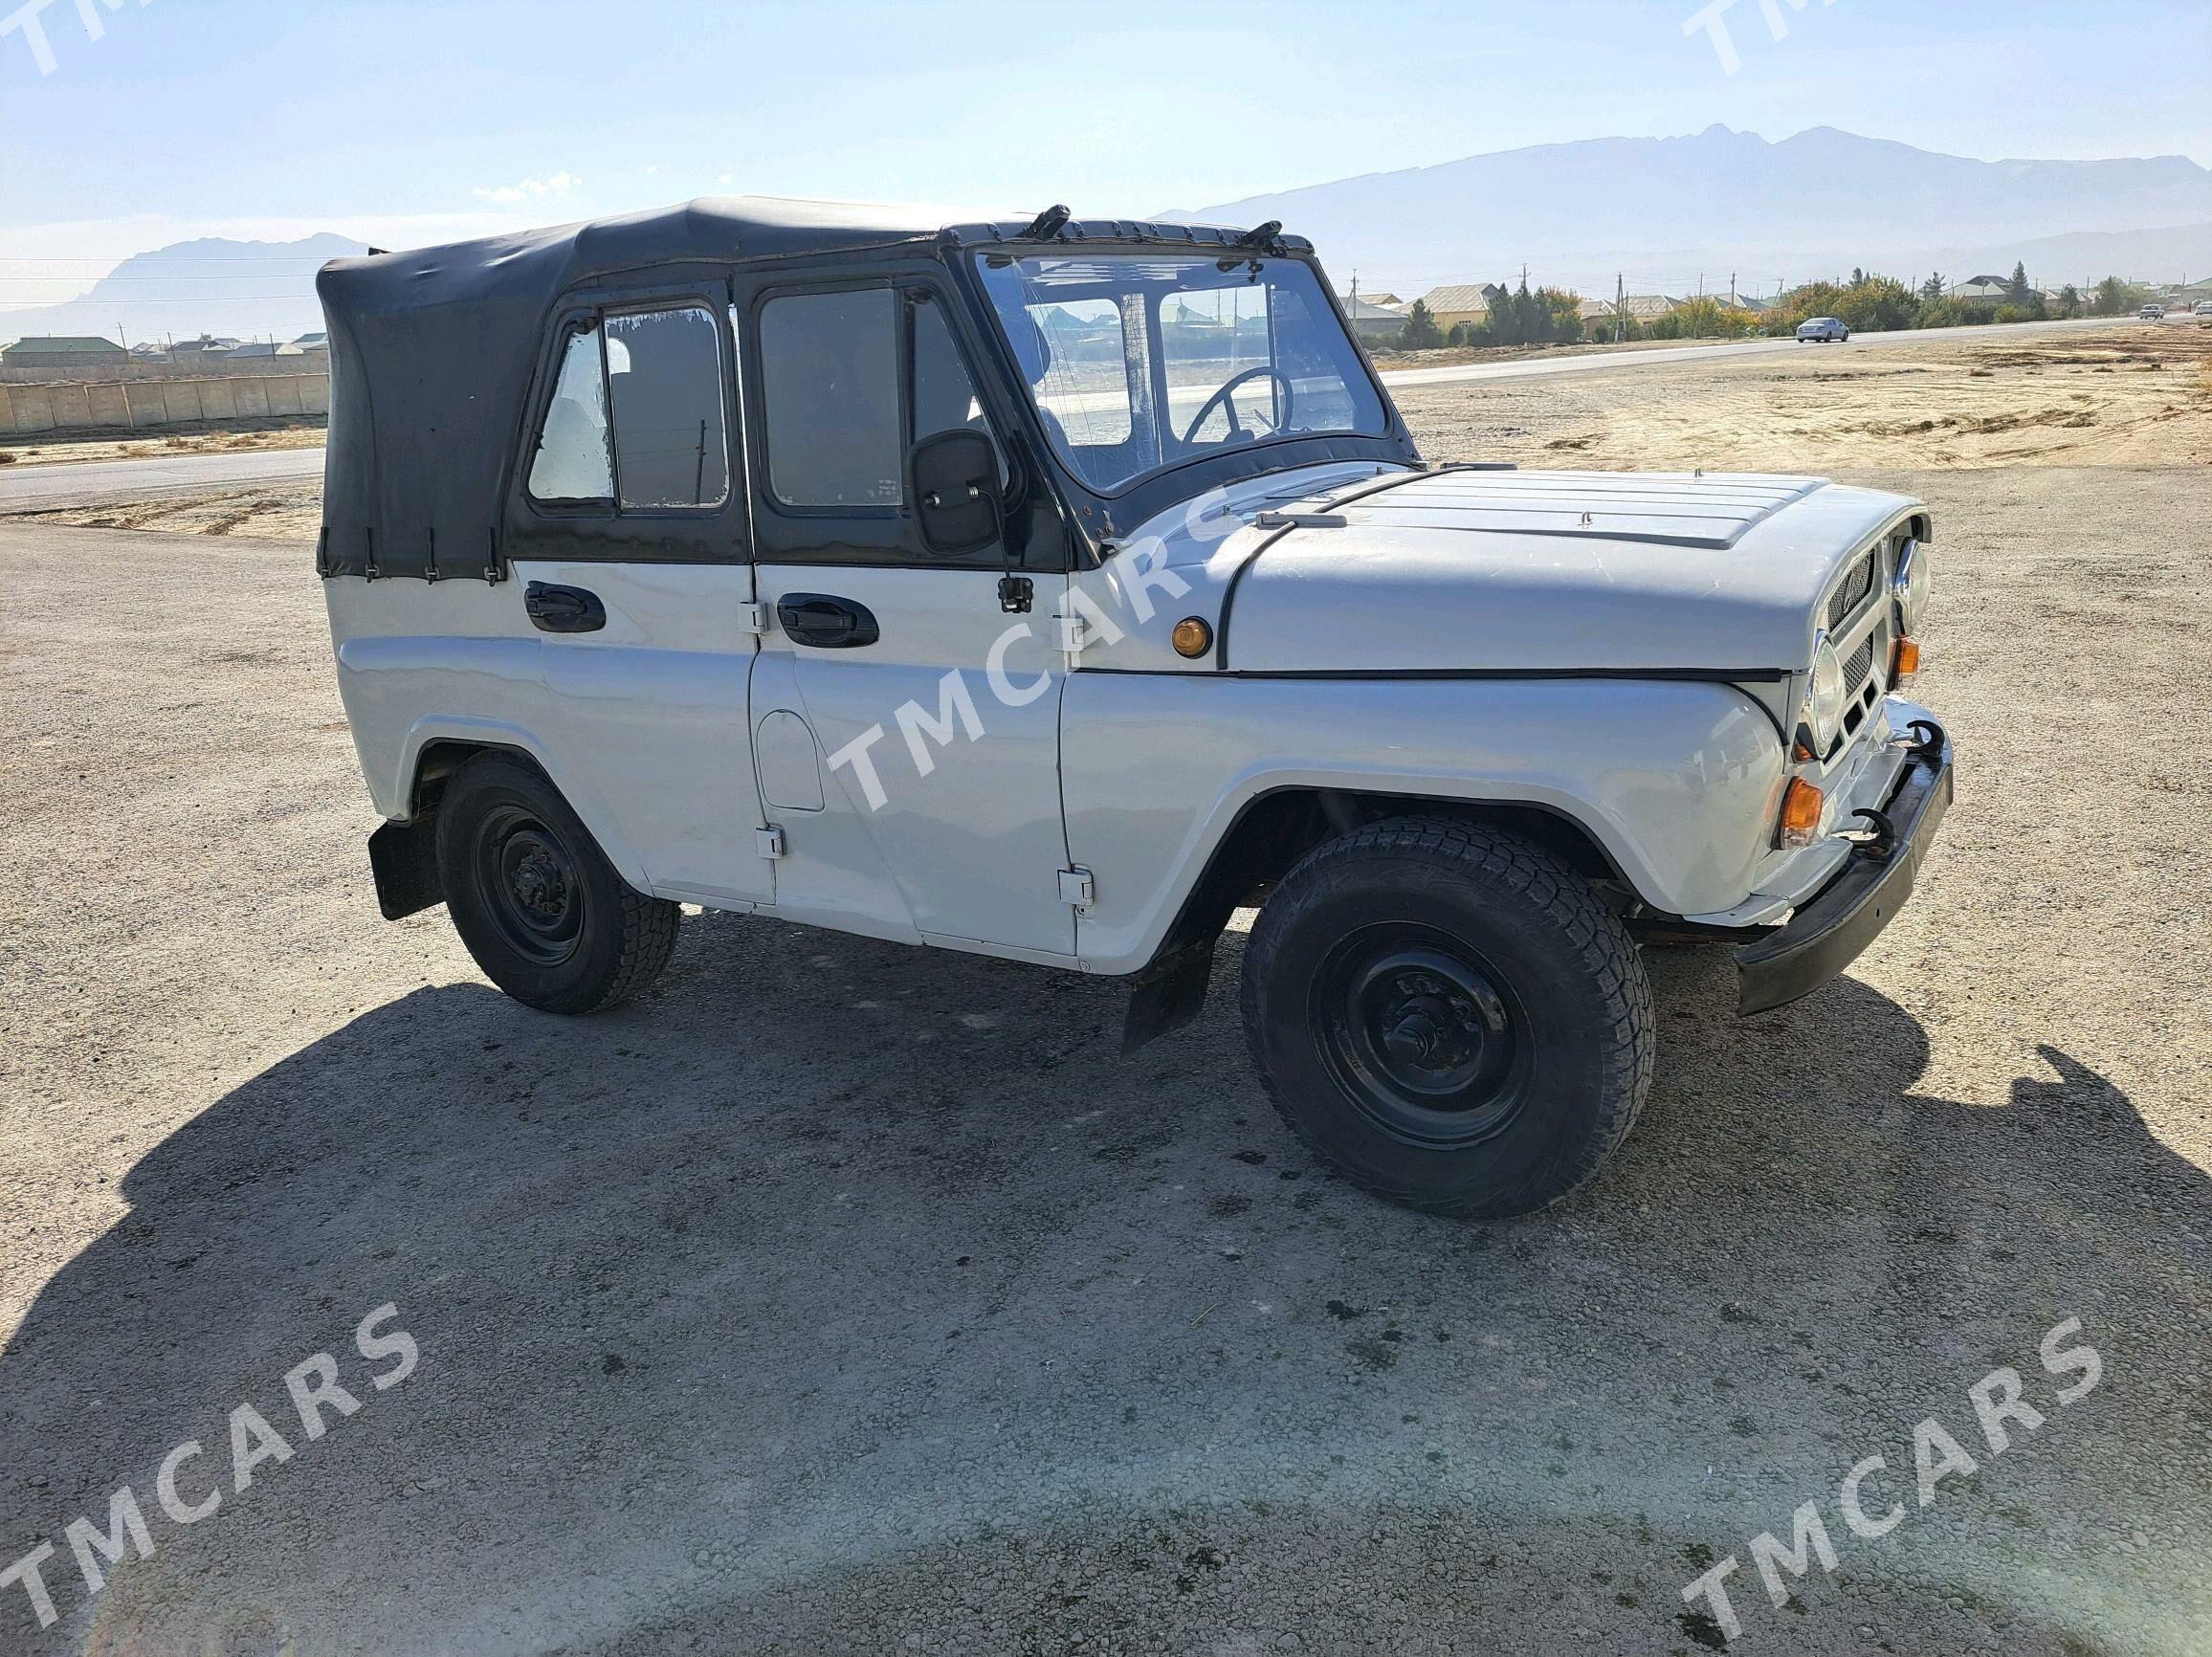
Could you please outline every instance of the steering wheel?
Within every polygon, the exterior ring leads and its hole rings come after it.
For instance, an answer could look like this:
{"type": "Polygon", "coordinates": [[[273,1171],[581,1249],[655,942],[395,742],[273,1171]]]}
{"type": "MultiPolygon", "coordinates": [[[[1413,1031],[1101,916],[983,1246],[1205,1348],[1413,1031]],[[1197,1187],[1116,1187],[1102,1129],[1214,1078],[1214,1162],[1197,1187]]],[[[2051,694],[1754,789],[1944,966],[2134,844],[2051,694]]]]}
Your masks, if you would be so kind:
{"type": "Polygon", "coordinates": [[[1224,442],[1247,434],[1232,398],[1234,391],[1249,381],[1262,377],[1271,378],[1280,390],[1281,421],[1272,424],[1271,430],[1278,431],[1289,426],[1294,396],[1294,387],[1291,380],[1272,365],[1259,365],[1235,374],[1207,398],[1183,434],[1182,440],[1185,445],[1195,444],[1197,431],[1218,405],[1224,407],[1229,431],[1224,442]]]}

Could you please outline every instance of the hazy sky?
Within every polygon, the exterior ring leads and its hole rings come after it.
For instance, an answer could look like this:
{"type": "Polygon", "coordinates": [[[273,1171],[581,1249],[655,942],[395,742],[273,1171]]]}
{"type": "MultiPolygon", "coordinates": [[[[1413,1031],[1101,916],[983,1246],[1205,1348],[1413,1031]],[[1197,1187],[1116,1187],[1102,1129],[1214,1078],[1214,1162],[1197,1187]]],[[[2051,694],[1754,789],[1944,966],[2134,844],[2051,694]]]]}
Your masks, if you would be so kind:
{"type": "Polygon", "coordinates": [[[1515,0],[1515,4],[1303,3],[1017,5],[1002,1],[708,5],[634,0],[47,0],[45,75],[20,24],[0,41],[0,296],[15,303],[66,297],[121,255],[196,233],[288,237],[325,228],[397,245],[734,191],[1031,209],[1060,199],[1093,214],[1136,214],[1514,146],[1597,136],[1691,134],[1717,121],[1777,139],[1819,123],[1978,158],[2183,154],[2212,166],[2212,0],[1735,0],[1723,16],[1739,66],[1731,74],[1690,0],[1515,0]]]}

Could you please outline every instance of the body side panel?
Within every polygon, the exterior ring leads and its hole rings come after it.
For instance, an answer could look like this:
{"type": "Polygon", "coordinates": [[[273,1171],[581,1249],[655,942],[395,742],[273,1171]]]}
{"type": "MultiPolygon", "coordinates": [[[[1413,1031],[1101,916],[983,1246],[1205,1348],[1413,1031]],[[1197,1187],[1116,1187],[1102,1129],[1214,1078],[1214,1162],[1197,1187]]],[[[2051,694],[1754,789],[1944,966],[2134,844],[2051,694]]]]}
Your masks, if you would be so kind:
{"type": "Polygon", "coordinates": [[[505,583],[332,577],[324,582],[343,701],[371,796],[380,814],[402,819],[413,812],[412,785],[424,749],[445,740],[515,747],[537,760],[632,886],[741,902],[772,900],[771,866],[758,856],[752,834],[762,825],[748,738],[748,675],[756,646],[742,620],[752,583],[749,565],[520,563],[505,583]],[[608,624],[596,633],[542,634],[522,610],[531,580],[586,587],[603,601],[608,624]]]}
{"type": "Polygon", "coordinates": [[[1063,782],[1071,856],[1095,875],[1095,902],[1078,917],[1079,953],[1088,971],[1133,972],[1148,961],[1219,843],[1250,802],[1282,787],[1329,787],[1543,806],[1572,818],[1604,848],[1645,903],[1676,914],[1721,909],[1742,900],[1769,846],[1786,765],[1772,720],[1741,691],[1714,683],[1599,680],[1298,680],[1075,672],[1066,682],[1063,782]]]}

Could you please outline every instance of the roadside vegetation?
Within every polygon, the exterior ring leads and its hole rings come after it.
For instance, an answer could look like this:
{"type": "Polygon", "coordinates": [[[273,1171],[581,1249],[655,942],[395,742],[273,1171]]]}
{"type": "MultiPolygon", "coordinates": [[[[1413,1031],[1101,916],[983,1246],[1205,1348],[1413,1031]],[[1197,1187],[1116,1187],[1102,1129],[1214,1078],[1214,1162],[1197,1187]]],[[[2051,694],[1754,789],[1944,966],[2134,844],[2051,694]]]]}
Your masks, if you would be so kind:
{"type": "Polygon", "coordinates": [[[1954,327],[2076,318],[2132,316],[2157,294],[2113,276],[2086,290],[2068,284],[2049,294],[2033,286],[2018,262],[2002,295],[1961,298],[1940,273],[1915,285],[1857,269],[1847,280],[1821,280],[1802,284],[1762,308],[1744,300],[1704,295],[1682,300],[1657,317],[1617,316],[1609,309],[1586,316],[1582,295],[1554,287],[1493,286],[1490,316],[1481,322],[1461,320],[1445,329],[1420,298],[1413,301],[1403,332],[1384,348],[1397,352],[1686,340],[1720,340],[1786,335],[1815,317],[1837,317],[1854,331],[1954,327]]]}

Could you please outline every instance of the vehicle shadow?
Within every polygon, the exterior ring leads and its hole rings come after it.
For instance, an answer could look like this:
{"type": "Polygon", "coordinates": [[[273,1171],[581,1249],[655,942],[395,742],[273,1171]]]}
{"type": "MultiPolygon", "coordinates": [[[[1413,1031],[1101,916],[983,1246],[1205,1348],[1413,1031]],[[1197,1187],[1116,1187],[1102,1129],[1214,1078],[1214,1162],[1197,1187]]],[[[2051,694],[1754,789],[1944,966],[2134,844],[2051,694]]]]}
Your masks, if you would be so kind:
{"type": "Polygon", "coordinates": [[[1988,1108],[1915,1094],[1929,1042],[1910,1014],[1854,980],[1751,1024],[1733,1019],[1725,957],[1656,954],[1662,1075],[1638,1132],[1596,1182],[1540,1217],[1479,1227],[1384,1207],[1313,1167],[1250,1080],[1234,1014],[1235,936],[1201,1024],[1123,1060],[1113,985],[745,919],[707,917],[645,1004],[586,1022],[539,1016],[475,983],[425,989],[369,1012],[224,1096],[140,1161],[122,1183],[130,1213],[47,1284],[0,1359],[0,1568],[45,1539],[59,1624],[41,1633],[16,1586],[0,1597],[0,1651],[409,1652],[927,1649],[1466,1650],[1508,1627],[1532,1647],[1670,1652],[1718,1638],[1679,1598],[1714,1556],[1744,1556],[1731,1587],[1748,1632],[1784,1650],[2182,1651],[2205,1608],[2204,1387],[2212,1190],[2109,1082],[2050,1047],[1988,1108]],[[1912,1426],[1928,1414],[1980,1450],[1966,1387],[1999,1364],[2018,1368],[2047,1424],[1877,1542],[1843,1529],[1834,1491],[1864,1455],[1905,1469],[1868,1506],[1911,1496],[1912,1426]],[[1745,1543],[1820,1499],[1843,1567],[1807,1577],[1794,1613],[1768,1607],[1745,1543]],[[88,1598],[62,1531],[130,1484],[155,1547],[88,1598]],[[309,1443],[282,1377],[325,1351],[361,1408],[309,1443]],[[2106,1360],[2098,1390],[2062,1407],[2037,1342],[2071,1315],[2106,1360]],[[421,1349],[415,1372],[381,1392],[352,1331],[386,1301],[421,1349]],[[230,1412],[250,1402],[291,1445],[234,1489],[230,1412]],[[219,1489],[222,1511],[187,1529],[159,1511],[155,1469],[188,1439],[184,1501],[219,1489]]]}

